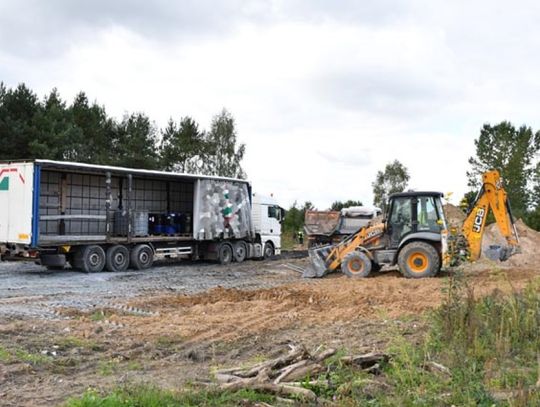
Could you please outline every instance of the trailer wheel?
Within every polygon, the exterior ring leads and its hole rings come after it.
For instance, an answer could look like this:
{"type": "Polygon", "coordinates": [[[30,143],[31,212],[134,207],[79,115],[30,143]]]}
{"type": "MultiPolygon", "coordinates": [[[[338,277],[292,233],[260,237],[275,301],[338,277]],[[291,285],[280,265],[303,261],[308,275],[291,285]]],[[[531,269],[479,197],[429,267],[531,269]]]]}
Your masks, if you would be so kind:
{"type": "Polygon", "coordinates": [[[273,254],[275,253],[273,244],[269,242],[266,242],[264,246],[263,255],[264,259],[267,259],[275,255],[273,254]]]}
{"type": "Polygon", "coordinates": [[[404,276],[410,278],[415,278],[432,277],[436,275],[440,268],[440,257],[435,247],[428,243],[419,241],[413,241],[401,249],[398,258],[399,269],[404,276]]]}
{"type": "Polygon", "coordinates": [[[363,278],[367,277],[370,273],[372,268],[372,262],[365,253],[358,251],[353,251],[345,256],[341,264],[341,271],[349,277],[356,278],[363,278]]]}
{"type": "Polygon", "coordinates": [[[242,241],[239,241],[234,244],[233,248],[234,252],[234,260],[237,262],[243,262],[247,257],[247,247],[246,243],[242,241]]]}
{"type": "Polygon", "coordinates": [[[106,270],[113,272],[117,272],[126,271],[129,265],[130,260],[129,251],[126,246],[120,245],[116,245],[109,247],[106,253],[106,270]]]}
{"type": "Polygon", "coordinates": [[[150,268],[153,264],[154,258],[154,253],[152,249],[149,245],[145,244],[140,244],[135,246],[131,253],[130,257],[130,261],[131,267],[137,270],[142,270],[150,268]]]}
{"type": "Polygon", "coordinates": [[[87,246],[82,246],[77,252],[74,259],[75,267],[87,273],[94,272],[101,272],[106,264],[106,258],[105,251],[100,246],[96,245],[89,245],[87,246]]]}
{"type": "Polygon", "coordinates": [[[231,263],[231,262],[233,258],[233,250],[230,244],[226,243],[224,243],[220,245],[218,253],[218,259],[220,263],[220,264],[225,265],[231,263]]]}

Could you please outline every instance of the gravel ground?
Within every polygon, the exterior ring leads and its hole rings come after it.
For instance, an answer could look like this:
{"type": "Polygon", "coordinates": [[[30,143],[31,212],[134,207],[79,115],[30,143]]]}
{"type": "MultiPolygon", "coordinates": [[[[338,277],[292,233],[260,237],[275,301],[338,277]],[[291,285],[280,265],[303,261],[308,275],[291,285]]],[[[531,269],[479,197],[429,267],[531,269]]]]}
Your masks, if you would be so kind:
{"type": "Polygon", "coordinates": [[[51,319],[63,318],[54,310],[59,307],[70,307],[86,310],[96,307],[110,306],[114,307],[133,297],[161,292],[175,292],[189,294],[196,294],[216,287],[250,289],[269,288],[299,279],[299,273],[289,269],[287,265],[302,264],[304,260],[290,258],[262,261],[247,261],[242,264],[234,264],[223,266],[213,263],[188,262],[162,263],[147,271],[129,271],[121,273],[84,273],[70,270],[58,271],[49,271],[41,266],[26,262],[0,262],[0,317],[8,319],[30,318],[51,319]]]}

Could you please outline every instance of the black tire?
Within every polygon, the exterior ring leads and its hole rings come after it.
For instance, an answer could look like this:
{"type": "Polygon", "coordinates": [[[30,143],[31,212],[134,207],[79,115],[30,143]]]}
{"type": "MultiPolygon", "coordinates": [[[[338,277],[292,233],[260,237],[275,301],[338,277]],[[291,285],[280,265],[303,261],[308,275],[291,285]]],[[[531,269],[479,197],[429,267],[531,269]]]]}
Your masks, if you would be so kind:
{"type": "Polygon", "coordinates": [[[152,267],[154,260],[154,251],[149,245],[145,244],[140,244],[135,246],[131,252],[130,257],[130,263],[131,267],[137,270],[143,270],[152,267]]]}
{"type": "Polygon", "coordinates": [[[95,245],[89,245],[87,246],[83,246],[79,248],[76,254],[74,259],[75,267],[87,273],[94,272],[100,272],[104,269],[106,262],[106,257],[105,252],[101,246],[95,245]]]}
{"type": "Polygon", "coordinates": [[[366,278],[370,274],[372,267],[372,263],[368,256],[364,253],[359,251],[353,251],[345,256],[341,264],[341,269],[343,273],[349,277],[356,278],[366,278]]]}
{"type": "Polygon", "coordinates": [[[273,257],[275,253],[274,247],[272,243],[268,242],[266,242],[264,246],[263,253],[263,258],[266,259],[273,257]]]}
{"type": "Polygon", "coordinates": [[[415,241],[405,245],[400,251],[398,258],[398,265],[401,272],[405,277],[412,278],[419,278],[432,277],[436,275],[440,269],[441,265],[440,257],[438,252],[432,244],[420,241],[415,241]]]}
{"type": "Polygon", "coordinates": [[[130,261],[130,254],[128,248],[122,245],[115,245],[108,248],[106,254],[106,269],[111,272],[120,272],[125,271],[128,269],[130,261]]]}
{"type": "Polygon", "coordinates": [[[220,245],[218,252],[218,260],[220,264],[225,265],[230,263],[233,259],[233,249],[231,245],[227,243],[224,243],[220,245]]]}
{"type": "Polygon", "coordinates": [[[242,262],[247,258],[248,250],[247,245],[244,241],[239,241],[234,244],[233,249],[234,260],[237,262],[242,262]]]}

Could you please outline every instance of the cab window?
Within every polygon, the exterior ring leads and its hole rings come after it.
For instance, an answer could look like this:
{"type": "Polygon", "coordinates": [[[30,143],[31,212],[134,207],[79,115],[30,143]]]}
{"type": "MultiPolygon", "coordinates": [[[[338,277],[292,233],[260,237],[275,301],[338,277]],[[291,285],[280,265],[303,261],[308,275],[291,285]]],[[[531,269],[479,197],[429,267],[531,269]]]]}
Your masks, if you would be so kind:
{"type": "Polygon", "coordinates": [[[438,216],[433,196],[432,197],[427,196],[418,198],[417,207],[417,231],[429,231],[437,233],[441,232],[440,231],[440,226],[438,223],[438,216]]]}
{"type": "Polygon", "coordinates": [[[279,221],[281,218],[281,211],[279,207],[275,206],[268,206],[268,217],[277,219],[279,221]]]}

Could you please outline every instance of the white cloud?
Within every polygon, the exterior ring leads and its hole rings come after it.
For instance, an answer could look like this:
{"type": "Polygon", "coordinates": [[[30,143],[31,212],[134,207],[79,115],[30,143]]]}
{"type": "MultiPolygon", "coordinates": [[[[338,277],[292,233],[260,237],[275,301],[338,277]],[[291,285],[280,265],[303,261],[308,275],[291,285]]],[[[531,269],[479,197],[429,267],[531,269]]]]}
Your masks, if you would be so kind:
{"type": "Polygon", "coordinates": [[[28,14],[21,12],[21,2],[3,1],[0,7],[0,79],[12,86],[24,81],[42,96],[56,86],[65,98],[71,99],[80,89],[106,107],[110,114],[121,116],[125,111],[144,111],[162,127],[169,118],[190,115],[206,127],[223,106],[230,110],[237,121],[239,139],[247,144],[245,167],[256,191],[273,194],[285,204],[310,200],[323,209],[335,200],[358,199],[371,204],[371,184],[377,172],[396,157],[411,170],[411,188],[453,191],[456,201],[465,192],[467,160],[474,151],[473,141],[483,123],[507,120],[540,128],[538,117],[540,81],[538,6],[530,1],[510,8],[501,2],[450,2],[419,0],[405,3],[390,1],[368,3],[343,0],[335,3],[277,0],[241,2],[64,2],[57,0],[46,7],[40,2],[26,2],[28,14]]]}

